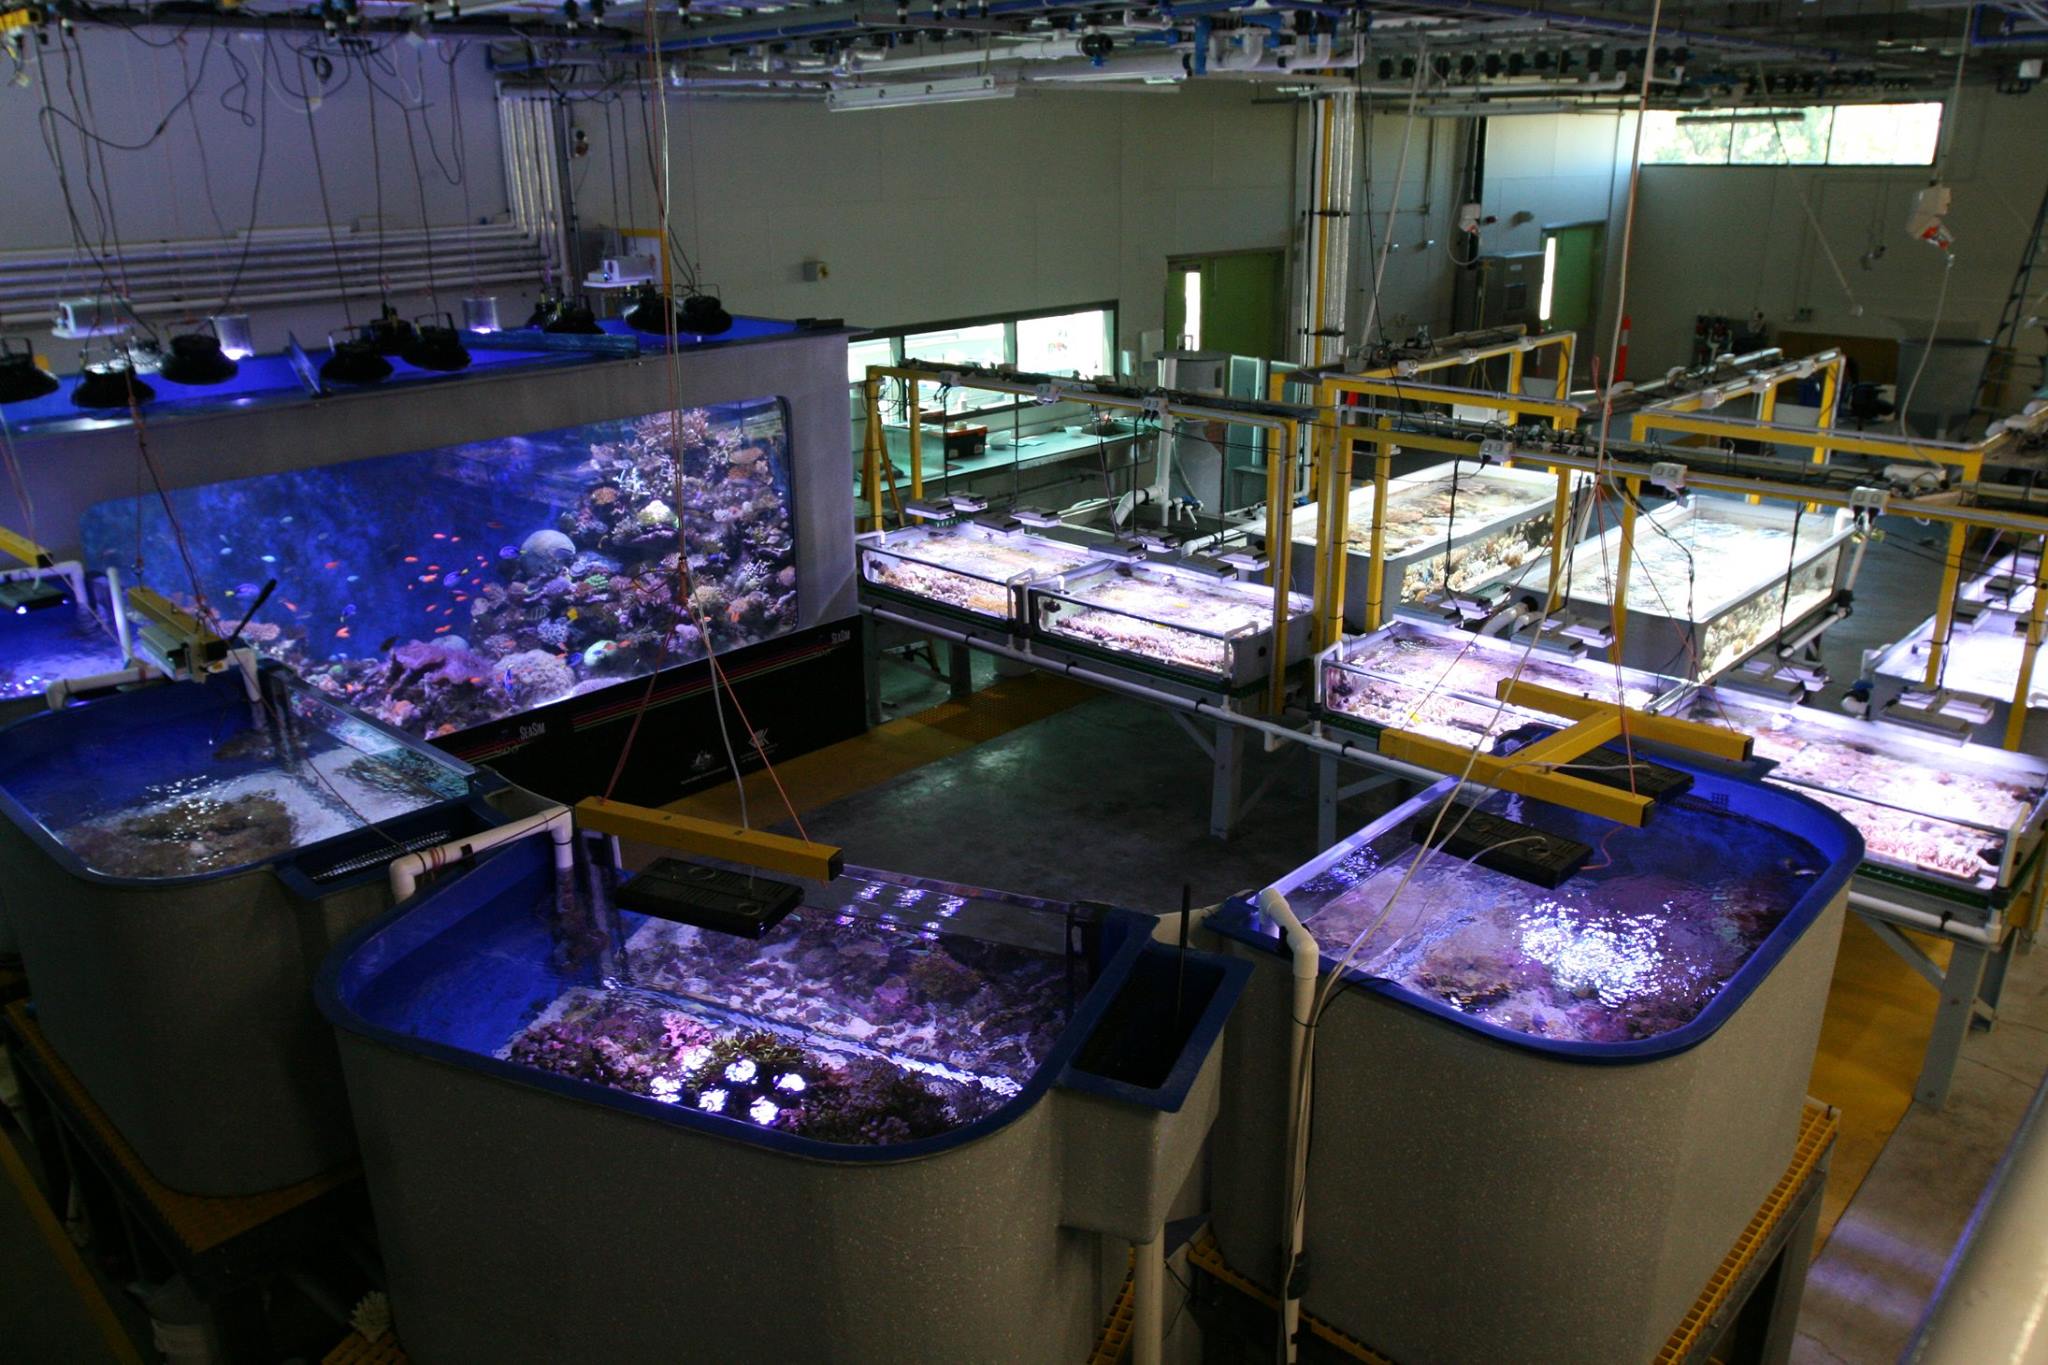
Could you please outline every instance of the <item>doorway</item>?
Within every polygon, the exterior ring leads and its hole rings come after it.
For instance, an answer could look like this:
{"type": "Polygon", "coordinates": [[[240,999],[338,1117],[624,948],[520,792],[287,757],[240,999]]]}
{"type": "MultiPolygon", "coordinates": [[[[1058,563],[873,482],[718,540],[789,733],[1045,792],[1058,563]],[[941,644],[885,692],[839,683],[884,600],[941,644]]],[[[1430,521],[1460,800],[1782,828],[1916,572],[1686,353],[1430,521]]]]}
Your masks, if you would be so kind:
{"type": "Polygon", "coordinates": [[[1271,359],[1281,358],[1285,323],[1285,252],[1278,250],[1253,250],[1168,259],[1165,307],[1165,342],[1169,349],[1192,349],[1271,359]]]}
{"type": "Polygon", "coordinates": [[[1604,261],[1605,223],[1594,222],[1545,228],[1543,246],[1543,272],[1537,312],[1540,327],[1546,331],[1574,331],[1590,344],[1597,305],[1597,294],[1604,261]]]}

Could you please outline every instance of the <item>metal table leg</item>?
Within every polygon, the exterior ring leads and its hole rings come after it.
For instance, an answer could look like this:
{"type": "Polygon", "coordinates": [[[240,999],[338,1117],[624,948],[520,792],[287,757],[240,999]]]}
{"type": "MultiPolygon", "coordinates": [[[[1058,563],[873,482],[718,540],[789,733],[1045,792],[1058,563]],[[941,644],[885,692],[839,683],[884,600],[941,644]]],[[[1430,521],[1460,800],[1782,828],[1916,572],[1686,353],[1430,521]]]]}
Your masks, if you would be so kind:
{"type": "Polygon", "coordinates": [[[1243,754],[1246,731],[1239,726],[1218,722],[1215,727],[1214,741],[1210,751],[1212,759],[1211,833],[1215,838],[1228,840],[1238,817],[1243,768],[1243,754]]]}
{"type": "Polygon", "coordinates": [[[973,694],[972,665],[972,650],[964,644],[952,643],[949,647],[949,681],[951,698],[956,701],[964,701],[973,694]]]}
{"type": "Polygon", "coordinates": [[[1954,941],[1949,962],[1942,981],[1935,1022],[1923,1068],[1915,1089],[1916,1100],[1937,1108],[1944,1104],[1963,1043],[1975,1014],[1989,952],[1981,946],[1954,941]]]}
{"type": "Polygon", "coordinates": [[[863,640],[863,667],[867,722],[871,728],[882,724],[881,670],[882,649],[880,624],[869,617],[862,616],[863,640]]]}

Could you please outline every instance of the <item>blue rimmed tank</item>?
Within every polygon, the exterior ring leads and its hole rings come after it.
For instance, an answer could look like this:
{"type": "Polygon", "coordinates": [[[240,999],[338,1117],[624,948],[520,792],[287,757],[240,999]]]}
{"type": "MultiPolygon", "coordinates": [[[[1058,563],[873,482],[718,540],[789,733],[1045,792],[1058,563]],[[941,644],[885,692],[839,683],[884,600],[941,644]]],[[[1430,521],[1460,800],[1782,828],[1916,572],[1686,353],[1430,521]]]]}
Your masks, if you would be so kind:
{"type": "MultiPolygon", "coordinates": [[[[1324,977],[1350,958],[1314,1033],[1311,1130],[1305,1196],[1306,1312],[1400,1361],[1652,1360],[1791,1161],[1860,837],[1831,810],[1789,793],[1659,760],[1690,787],[1659,802],[1639,830],[1509,793],[1466,792],[1480,813],[1527,827],[1482,833],[1470,857],[1419,853],[1462,818],[1454,804],[1434,840],[1429,827],[1455,783],[1438,783],[1274,885],[1315,941],[1324,977]],[[1583,866],[1549,890],[1511,855],[1537,834],[1583,845],[1583,866]]],[[[1206,922],[1225,949],[1257,967],[1229,1041],[1212,1176],[1219,1250],[1233,1268],[1271,1286],[1283,1259],[1291,967],[1276,918],[1240,900],[1206,922]]]]}
{"type": "Polygon", "coordinates": [[[539,809],[529,795],[312,692],[277,668],[262,669],[251,691],[236,674],[118,694],[88,706],[32,715],[0,730],[0,894],[19,943],[39,1024],[50,1043],[159,1181],[201,1196],[246,1194],[290,1184],[346,1161],[354,1148],[335,1048],[312,1003],[312,975],[326,949],[392,903],[385,867],[400,851],[433,847],[539,809]]]}
{"type": "Polygon", "coordinates": [[[530,840],[502,849],[458,882],[429,890],[336,951],[323,969],[318,996],[340,1039],[401,1343],[418,1360],[818,1359],[951,1361],[1085,1358],[1124,1281],[1128,1243],[1153,1240],[1195,1167],[1218,1102],[1221,1033],[1249,971],[1243,963],[1153,943],[1151,918],[855,869],[831,883],[803,883],[801,903],[758,941],[619,910],[613,923],[566,914],[547,846],[530,840]]]}
{"type": "Polygon", "coordinates": [[[88,576],[78,563],[21,566],[0,572],[0,724],[45,708],[51,685],[105,679],[122,671],[131,662],[125,617],[118,602],[118,577],[88,576]]]}

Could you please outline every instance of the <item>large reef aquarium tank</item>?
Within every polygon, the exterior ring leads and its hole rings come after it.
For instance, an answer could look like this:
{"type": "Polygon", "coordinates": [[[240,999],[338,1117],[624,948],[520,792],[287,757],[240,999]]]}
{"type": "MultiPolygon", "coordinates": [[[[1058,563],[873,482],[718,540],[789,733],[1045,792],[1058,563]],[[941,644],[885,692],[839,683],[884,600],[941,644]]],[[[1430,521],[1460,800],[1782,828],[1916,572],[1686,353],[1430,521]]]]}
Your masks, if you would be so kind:
{"type": "Polygon", "coordinates": [[[799,596],[787,426],[782,402],[769,398],[577,426],[178,490],[163,498],[125,499],[91,508],[82,527],[88,562],[100,568],[140,565],[143,581],[192,606],[196,587],[230,621],[256,609],[242,633],[264,655],[298,672],[313,688],[417,737],[439,739],[706,657],[773,638],[796,627],[799,596]]]}
{"type": "Polygon", "coordinates": [[[531,810],[526,794],[329,700],[273,667],[262,672],[257,700],[235,678],[158,686],[20,720],[0,731],[0,890],[19,941],[42,1031],[152,1174],[169,1187],[200,1195],[244,1194],[290,1184],[345,1161],[353,1145],[334,1048],[311,1003],[312,972],[328,946],[390,904],[385,865],[400,852],[444,843],[531,810]]]}
{"type": "MultiPolygon", "coordinates": [[[[1305,1244],[1312,1269],[1303,1309],[1396,1360],[1566,1362],[1652,1360],[1792,1159],[1859,837],[1831,811],[1783,791],[1671,764],[1692,786],[1656,805],[1640,830],[1518,796],[1485,794],[1476,809],[1588,845],[1584,866],[1553,889],[1444,853],[1417,859],[1435,810],[1456,785],[1441,782],[1275,884],[1319,944],[1323,974],[1351,958],[1316,1031],[1305,1244]]],[[[1258,966],[1232,1035],[1214,1151],[1215,1228],[1227,1263],[1271,1286],[1281,1244],[1290,1011],[1290,964],[1274,922],[1240,901],[1207,921],[1223,945],[1258,966]]]]}
{"type": "Polygon", "coordinates": [[[327,680],[339,695],[460,757],[566,801],[604,789],[635,723],[640,740],[613,794],[657,806],[724,775],[705,638],[752,725],[739,764],[783,759],[857,733],[864,721],[853,567],[853,488],[846,471],[846,331],[836,326],[737,326],[725,342],[635,358],[531,357],[410,383],[207,408],[168,405],[149,420],[152,487],[137,489],[135,432],[127,421],[73,422],[25,436],[21,464],[45,543],[55,557],[120,566],[161,592],[206,603],[230,627],[273,577],[280,584],[251,624],[263,649],[327,680]],[[132,499],[160,487],[180,514],[181,548],[156,502],[132,499]],[[691,532],[688,590],[676,593],[675,540],[691,532]],[[672,491],[673,455],[680,455],[685,493],[672,491]],[[681,412],[674,445],[659,428],[681,412]]]}
{"type": "Polygon", "coordinates": [[[828,884],[801,884],[800,904],[756,941],[604,907],[610,864],[565,891],[543,840],[502,849],[460,882],[430,890],[341,948],[323,968],[319,997],[340,1038],[401,1342],[415,1358],[543,1361],[569,1358],[771,1360],[813,1359],[825,1341],[840,1359],[978,1360],[1085,1357],[1125,1277],[1125,1240],[1150,1240],[1193,1172],[1216,1106],[1221,1032],[1248,974],[1242,963],[1152,943],[1150,918],[857,869],[828,884]]]}

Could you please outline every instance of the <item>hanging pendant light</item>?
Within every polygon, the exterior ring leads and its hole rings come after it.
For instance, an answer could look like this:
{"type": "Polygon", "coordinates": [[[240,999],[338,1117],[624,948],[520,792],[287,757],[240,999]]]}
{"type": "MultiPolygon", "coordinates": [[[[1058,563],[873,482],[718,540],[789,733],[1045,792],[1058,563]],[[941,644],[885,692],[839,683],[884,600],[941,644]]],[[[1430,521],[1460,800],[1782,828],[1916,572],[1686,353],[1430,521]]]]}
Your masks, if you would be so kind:
{"type": "Polygon", "coordinates": [[[474,333],[494,333],[500,330],[498,299],[494,294],[464,298],[465,329],[474,333]]]}
{"type": "Polygon", "coordinates": [[[365,327],[364,336],[381,355],[402,355],[406,347],[412,343],[416,330],[413,324],[405,319],[387,302],[381,306],[379,316],[365,327]]]}
{"type": "Polygon", "coordinates": [[[543,325],[543,331],[556,334],[590,335],[601,334],[602,329],[597,323],[593,309],[587,298],[578,296],[561,300],[543,325]]]}
{"type": "Polygon", "coordinates": [[[83,409],[98,410],[118,409],[149,402],[156,396],[154,389],[135,372],[131,358],[123,351],[102,362],[87,365],[72,395],[72,404],[83,409]]]}
{"type": "Polygon", "coordinates": [[[325,382],[358,385],[374,384],[388,377],[393,369],[376,342],[365,335],[345,338],[337,341],[331,334],[329,340],[331,355],[320,367],[320,377],[325,382]]]}
{"type": "Polygon", "coordinates": [[[679,330],[699,335],[717,335],[729,330],[733,324],[732,316],[723,308],[719,299],[707,294],[694,292],[684,299],[680,310],[679,330]]]}
{"type": "Polygon", "coordinates": [[[433,371],[451,372],[466,368],[472,360],[453,324],[452,315],[443,313],[431,316],[438,320],[415,322],[413,335],[400,352],[400,357],[412,366],[433,371]]]}
{"type": "Polygon", "coordinates": [[[18,342],[8,339],[0,339],[0,404],[22,402],[47,395],[59,388],[59,380],[37,364],[32,345],[25,339],[18,342]]]}
{"type": "Polygon", "coordinates": [[[158,369],[165,380],[184,385],[207,386],[223,383],[235,377],[239,368],[237,362],[228,356],[219,337],[210,332],[193,332],[171,336],[169,341],[170,353],[158,369]]]}

